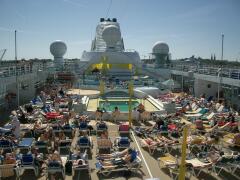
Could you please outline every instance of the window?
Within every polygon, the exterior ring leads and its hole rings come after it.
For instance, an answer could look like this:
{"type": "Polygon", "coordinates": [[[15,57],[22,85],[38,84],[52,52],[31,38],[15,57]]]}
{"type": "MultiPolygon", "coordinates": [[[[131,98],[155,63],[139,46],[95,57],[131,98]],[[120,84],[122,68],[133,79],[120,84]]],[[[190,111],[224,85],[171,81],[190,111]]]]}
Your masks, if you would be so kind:
{"type": "Polygon", "coordinates": [[[211,84],[209,84],[208,83],[207,88],[211,88],[211,84]]]}

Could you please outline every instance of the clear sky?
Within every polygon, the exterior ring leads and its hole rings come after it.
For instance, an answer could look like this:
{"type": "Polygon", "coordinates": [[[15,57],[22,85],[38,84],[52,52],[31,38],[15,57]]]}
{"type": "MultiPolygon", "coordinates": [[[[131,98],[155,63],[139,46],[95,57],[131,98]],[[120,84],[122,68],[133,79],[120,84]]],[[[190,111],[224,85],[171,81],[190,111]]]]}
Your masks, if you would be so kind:
{"type": "Polygon", "coordinates": [[[49,50],[49,46],[52,41],[60,39],[66,42],[68,49],[65,58],[80,58],[83,50],[89,50],[95,33],[95,29],[100,17],[106,17],[109,5],[111,6],[107,16],[111,18],[116,17],[120,23],[126,49],[134,49],[138,51],[141,56],[146,55],[151,52],[153,44],[157,41],[163,41],[168,42],[173,59],[180,58],[189,57],[193,55],[210,59],[211,53],[215,53],[216,57],[220,59],[221,53],[221,35],[223,32],[225,36],[224,47],[224,58],[231,60],[240,60],[240,0],[113,0],[111,5],[111,0],[0,0],[0,49],[7,49],[4,59],[14,59],[14,29],[18,30],[18,58],[52,58],[49,50]]]}

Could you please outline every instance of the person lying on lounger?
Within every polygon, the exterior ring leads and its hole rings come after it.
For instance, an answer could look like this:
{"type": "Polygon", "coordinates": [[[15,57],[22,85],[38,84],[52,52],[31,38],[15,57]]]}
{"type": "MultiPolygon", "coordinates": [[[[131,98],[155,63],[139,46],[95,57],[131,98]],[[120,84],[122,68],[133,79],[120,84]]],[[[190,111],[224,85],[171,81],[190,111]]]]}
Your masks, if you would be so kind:
{"type": "Polygon", "coordinates": [[[54,151],[54,153],[50,154],[48,158],[48,165],[52,163],[52,162],[60,164],[62,164],[62,161],[59,153],[57,152],[59,151],[54,151]]]}
{"type": "Polygon", "coordinates": [[[99,154],[98,157],[100,159],[108,159],[119,158],[123,157],[128,154],[129,149],[132,149],[130,148],[126,148],[128,149],[124,149],[124,150],[119,152],[119,151],[114,152],[109,154],[99,154]]]}
{"type": "Polygon", "coordinates": [[[137,151],[131,148],[130,148],[125,156],[121,158],[117,158],[110,160],[105,161],[101,160],[100,159],[100,163],[104,166],[111,166],[109,167],[113,166],[126,165],[124,164],[132,163],[137,157],[137,151]]]}
{"type": "Polygon", "coordinates": [[[6,153],[5,158],[3,162],[3,164],[15,164],[16,162],[16,158],[14,153],[6,153]]]}

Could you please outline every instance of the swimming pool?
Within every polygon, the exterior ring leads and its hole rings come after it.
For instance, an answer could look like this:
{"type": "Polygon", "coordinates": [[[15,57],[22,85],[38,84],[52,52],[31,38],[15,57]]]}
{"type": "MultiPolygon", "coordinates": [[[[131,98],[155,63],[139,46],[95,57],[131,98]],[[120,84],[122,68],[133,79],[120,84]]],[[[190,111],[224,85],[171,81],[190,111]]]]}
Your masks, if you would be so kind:
{"type": "MultiPolygon", "coordinates": [[[[120,111],[124,112],[128,112],[129,110],[129,101],[128,99],[124,100],[120,99],[122,100],[99,100],[99,106],[101,109],[105,108],[107,112],[108,111],[113,111],[115,107],[118,107],[120,111]]],[[[136,108],[139,104],[139,101],[135,100],[132,100],[132,110],[135,106],[136,108]]]]}

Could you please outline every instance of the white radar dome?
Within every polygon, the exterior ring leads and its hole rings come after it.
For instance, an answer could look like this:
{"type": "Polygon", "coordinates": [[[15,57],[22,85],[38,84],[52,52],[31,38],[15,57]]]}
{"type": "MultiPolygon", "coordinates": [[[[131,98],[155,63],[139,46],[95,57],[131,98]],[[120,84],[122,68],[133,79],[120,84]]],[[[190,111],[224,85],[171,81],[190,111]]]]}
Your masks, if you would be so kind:
{"type": "Polygon", "coordinates": [[[163,42],[156,42],[153,47],[152,52],[152,53],[157,54],[168,54],[169,52],[169,47],[167,43],[163,42]]]}
{"type": "Polygon", "coordinates": [[[110,25],[108,26],[103,29],[102,36],[103,39],[106,43],[108,47],[113,47],[115,46],[117,42],[121,40],[121,34],[120,30],[117,26],[113,25],[110,25]]]}
{"type": "Polygon", "coordinates": [[[53,56],[56,57],[63,57],[64,53],[65,54],[67,50],[67,46],[66,45],[63,41],[57,40],[58,41],[53,41],[55,42],[51,43],[50,47],[50,51],[53,56]]]}

